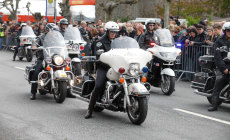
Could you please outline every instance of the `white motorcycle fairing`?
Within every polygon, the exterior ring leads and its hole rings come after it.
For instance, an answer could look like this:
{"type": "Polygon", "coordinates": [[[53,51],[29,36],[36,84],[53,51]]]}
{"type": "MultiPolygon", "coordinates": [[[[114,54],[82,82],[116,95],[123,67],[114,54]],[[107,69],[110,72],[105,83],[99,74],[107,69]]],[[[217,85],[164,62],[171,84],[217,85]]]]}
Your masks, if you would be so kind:
{"type": "Polygon", "coordinates": [[[149,48],[146,50],[154,54],[152,55],[158,57],[158,58],[163,60],[167,62],[174,62],[181,51],[180,49],[176,48],[174,47],[176,46],[168,47],[164,47],[156,45],[154,47],[150,48],[149,48]]]}
{"type": "Polygon", "coordinates": [[[61,80],[67,80],[68,79],[67,76],[66,72],[62,70],[58,70],[54,72],[54,79],[55,79],[58,80],[56,79],[61,80]]]}
{"type": "Polygon", "coordinates": [[[130,93],[135,96],[147,95],[150,94],[149,92],[143,84],[139,83],[133,83],[129,85],[128,88],[129,93],[130,93]]]}
{"type": "Polygon", "coordinates": [[[99,60],[104,63],[109,65],[116,73],[119,73],[119,68],[124,68],[125,70],[124,74],[126,74],[127,73],[130,66],[130,64],[139,64],[141,72],[142,68],[146,66],[147,62],[151,61],[152,57],[152,54],[148,52],[138,48],[131,48],[127,49],[127,48],[125,49],[112,49],[109,51],[102,54],[101,55],[99,60]]]}
{"type": "Polygon", "coordinates": [[[161,75],[164,75],[162,74],[170,76],[175,76],[175,72],[170,68],[166,68],[161,71],[161,75]]]}

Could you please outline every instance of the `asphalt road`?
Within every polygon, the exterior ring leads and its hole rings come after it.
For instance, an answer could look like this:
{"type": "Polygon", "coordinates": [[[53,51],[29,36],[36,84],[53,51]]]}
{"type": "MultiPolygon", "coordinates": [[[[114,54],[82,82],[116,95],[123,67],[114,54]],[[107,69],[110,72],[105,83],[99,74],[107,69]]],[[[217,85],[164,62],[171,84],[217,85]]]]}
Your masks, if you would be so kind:
{"type": "Polygon", "coordinates": [[[224,104],[215,112],[208,112],[207,109],[209,105],[207,98],[194,94],[189,82],[180,82],[176,83],[176,90],[170,97],[162,95],[160,89],[152,88],[152,92],[149,101],[149,108],[147,117],[144,123],[140,126],[134,125],[129,121],[127,114],[119,112],[113,112],[105,110],[100,113],[94,113],[92,119],[84,119],[88,103],[85,102],[78,99],[71,99],[67,98],[63,104],[57,104],[51,95],[44,95],[46,96],[37,95],[37,100],[33,101],[29,100],[30,86],[24,78],[24,73],[23,69],[28,65],[33,64],[25,61],[12,61],[12,52],[0,52],[0,140],[67,140],[90,139],[94,140],[101,139],[129,139],[138,140],[142,139],[161,140],[193,140],[197,139],[202,140],[230,140],[230,107],[228,104],[224,104]]]}

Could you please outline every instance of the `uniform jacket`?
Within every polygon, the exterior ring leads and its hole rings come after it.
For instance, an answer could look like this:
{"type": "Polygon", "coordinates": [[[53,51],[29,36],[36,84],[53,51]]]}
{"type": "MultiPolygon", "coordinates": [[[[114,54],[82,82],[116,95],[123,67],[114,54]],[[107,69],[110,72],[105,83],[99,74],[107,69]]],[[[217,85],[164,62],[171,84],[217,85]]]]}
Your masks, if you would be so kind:
{"type": "Polygon", "coordinates": [[[145,50],[149,48],[151,42],[154,41],[154,33],[155,32],[151,33],[148,31],[147,31],[143,34],[142,34],[138,42],[140,47],[140,48],[145,50]]]}
{"type": "Polygon", "coordinates": [[[228,52],[230,52],[230,38],[228,38],[224,35],[222,36],[215,42],[214,47],[216,49],[214,53],[214,58],[215,64],[219,70],[223,73],[225,69],[230,69],[230,60],[228,60],[224,61],[223,59],[227,57],[228,52]],[[227,52],[221,50],[225,49],[227,52]],[[224,46],[226,47],[223,47],[224,46]]]}

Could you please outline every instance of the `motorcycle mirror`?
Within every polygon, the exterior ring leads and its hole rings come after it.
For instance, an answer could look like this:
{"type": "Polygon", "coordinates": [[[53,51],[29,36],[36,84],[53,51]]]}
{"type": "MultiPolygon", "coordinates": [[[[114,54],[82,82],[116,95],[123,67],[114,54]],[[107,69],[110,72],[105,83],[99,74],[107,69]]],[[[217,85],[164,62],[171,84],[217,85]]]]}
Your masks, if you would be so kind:
{"type": "Polygon", "coordinates": [[[97,56],[98,55],[102,55],[100,54],[104,53],[104,50],[100,49],[96,51],[97,56]]]}

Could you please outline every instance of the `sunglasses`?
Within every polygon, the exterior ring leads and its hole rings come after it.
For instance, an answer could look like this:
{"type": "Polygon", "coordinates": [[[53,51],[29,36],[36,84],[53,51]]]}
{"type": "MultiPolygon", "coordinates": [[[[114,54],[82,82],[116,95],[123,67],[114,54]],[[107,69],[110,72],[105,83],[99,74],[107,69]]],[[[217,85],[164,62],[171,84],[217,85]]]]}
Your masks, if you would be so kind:
{"type": "Polygon", "coordinates": [[[230,29],[227,29],[226,32],[230,32],[230,29]]]}
{"type": "Polygon", "coordinates": [[[148,26],[155,26],[152,24],[150,25],[148,26]]]}
{"type": "Polygon", "coordinates": [[[114,31],[110,31],[111,34],[116,34],[118,32],[114,31]]]}
{"type": "Polygon", "coordinates": [[[201,30],[203,28],[197,28],[197,30],[201,30]]]}

